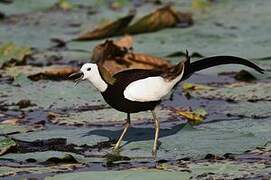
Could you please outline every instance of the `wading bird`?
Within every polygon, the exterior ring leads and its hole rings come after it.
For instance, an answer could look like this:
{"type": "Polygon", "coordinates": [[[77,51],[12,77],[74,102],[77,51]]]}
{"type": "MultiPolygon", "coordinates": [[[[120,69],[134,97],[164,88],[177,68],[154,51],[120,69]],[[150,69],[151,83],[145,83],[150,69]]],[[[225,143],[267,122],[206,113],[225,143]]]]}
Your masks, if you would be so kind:
{"type": "Polygon", "coordinates": [[[123,131],[114,147],[114,150],[119,149],[121,142],[127,131],[130,125],[130,114],[142,111],[151,111],[155,124],[155,136],[152,151],[153,156],[156,157],[157,151],[157,146],[159,134],[160,123],[154,112],[155,107],[160,104],[162,98],[168,94],[178,83],[190,77],[195,72],[215,66],[226,64],[241,64],[252,68],[262,74],[264,70],[255,64],[245,59],[232,56],[217,56],[204,58],[195,62],[190,63],[190,57],[187,51],[185,60],[165,70],[153,70],[135,69],[125,70],[112,76],[107,72],[103,66],[92,63],[86,63],[81,67],[80,72],[72,74],[70,76],[79,76],[76,80],[76,84],[83,80],[88,80],[100,91],[105,101],[113,108],[119,111],[127,113],[127,117],[124,130],[123,131]]]}

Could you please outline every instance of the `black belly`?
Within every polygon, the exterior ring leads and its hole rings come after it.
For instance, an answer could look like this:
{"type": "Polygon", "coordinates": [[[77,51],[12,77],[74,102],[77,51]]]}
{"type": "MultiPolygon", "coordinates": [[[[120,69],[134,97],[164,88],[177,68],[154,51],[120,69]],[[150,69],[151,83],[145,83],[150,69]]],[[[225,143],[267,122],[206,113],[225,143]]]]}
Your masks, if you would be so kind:
{"type": "Polygon", "coordinates": [[[103,97],[108,104],[113,108],[119,111],[129,113],[136,113],[142,111],[153,110],[161,101],[140,102],[138,102],[129,100],[124,97],[123,92],[122,90],[109,87],[106,91],[102,93],[103,97]]]}

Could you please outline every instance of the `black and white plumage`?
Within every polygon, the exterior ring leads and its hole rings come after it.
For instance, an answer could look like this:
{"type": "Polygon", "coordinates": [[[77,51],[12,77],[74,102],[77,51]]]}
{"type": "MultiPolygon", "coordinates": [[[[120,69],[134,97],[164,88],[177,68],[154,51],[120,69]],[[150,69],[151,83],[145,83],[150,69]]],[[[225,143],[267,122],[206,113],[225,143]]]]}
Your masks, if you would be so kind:
{"type": "Polygon", "coordinates": [[[262,74],[264,70],[255,64],[245,59],[232,56],[217,56],[205,58],[190,64],[190,58],[187,53],[186,59],[178,64],[163,71],[159,70],[153,70],[133,69],[120,72],[111,77],[104,68],[96,64],[88,63],[84,64],[79,72],[80,76],[78,80],[89,80],[101,93],[105,101],[113,108],[119,111],[127,113],[127,121],[125,128],[114,149],[118,149],[123,138],[130,124],[130,113],[133,113],[150,110],[155,121],[155,139],[153,147],[153,155],[156,156],[157,143],[159,134],[159,126],[160,128],[159,120],[155,117],[154,108],[160,103],[162,98],[168,94],[179,82],[188,78],[195,72],[215,66],[226,64],[241,64],[252,68],[262,74]]]}

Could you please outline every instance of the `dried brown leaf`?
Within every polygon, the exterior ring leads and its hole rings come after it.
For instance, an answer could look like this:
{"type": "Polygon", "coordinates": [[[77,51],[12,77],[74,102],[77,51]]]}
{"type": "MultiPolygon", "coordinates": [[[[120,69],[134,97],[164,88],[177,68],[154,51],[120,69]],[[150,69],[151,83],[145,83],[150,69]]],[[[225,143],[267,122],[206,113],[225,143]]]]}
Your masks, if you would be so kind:
{"type": "Polygon", "coordinates": [[[192,14],[190,13],[184,13],[176,11],[170,6],[165,6],[143,17],[133,24],[127,28],[125,32],[131,34],[135,34],[158,31],[165,28],[174,27],[178,25],[179,24],[188,26],[193,24],[192,14]]]}
{"type": "Polygon", "coordinates": [[[150,55],[141,53],[134,53],[129,50],[132,49],[127,47],[132,47],[133,41],[132,37],[130,36],[125,36],[117,41],[107,40],[103,43],[98,45],[93,49],[91,61],[97,63],[103,66],[112,74],[114,74],[120,71],[127,69],[153,69],[157,68],[161,69],[165,69],[171,66],[169,62],[164,59],[150,55]]]}
{"type": "MultiPolygon", "coordinates": [[[[193,21],[192,14],[190,13],[176,11],[170,6],[165,6],[160,8],[153,12],[141,18],[133,24],[129,26],[130,23],[136,14],[132,13],[115,21],[106,24],[98,27],[96,29],[85,32],[80,35],[73,40],[79,41],[90,40],[100,39],[114,36],[118,35],[129,34],[135,34],[158,31],[165,28],[174,27],[187,27],[192,25],[193,21]]],[[[126,38],[127,42],[124,43],[126,48],[127,43],[132,45],[131,39],[126,38]]],[[[119,44],[117,41],[115,45],[124,46],[120,44],[119,44]]]]}
{"type": "Polygon", "coordinates": [[[117,20],[106,24],[96,28],[96,29],[83,33],[73,40],[80,41],[89,40],[100,39],[108,37],[113,37],[111,36],[119,35],[124,33],[124,31],[134,17],[136,15],[132,14],[127,15],[117,20]]]}
{"type": "Polygon", "coordinates": [[[114,40],[114,44],[120,47],[124,48],[129,49],[133,48],[133,37],[129,35],[126,35],[122,37],[121,38],[116,40],[115,42],[114,40]]]}
{"type": "Polygon", "coordinates": [[[1,122],[1,124],[5,124],[16,125],[20,123],[21,121],[21,119],[13,118],[11,119],[7,119],[1,122]]]}
{"type": "Polygon", "coordinates": [[[123,48],[117,45],[112,41],[114,40],[106,40],[104,43],[100,44],[99,44],[93,49],[92,54],[91,61],[96,63],[99,64],[103,64],[104,62],[105,61],[109,59],[114,59],[118,57],[118,58],[123,57],[129,51],[125,48],[123,48]]]}

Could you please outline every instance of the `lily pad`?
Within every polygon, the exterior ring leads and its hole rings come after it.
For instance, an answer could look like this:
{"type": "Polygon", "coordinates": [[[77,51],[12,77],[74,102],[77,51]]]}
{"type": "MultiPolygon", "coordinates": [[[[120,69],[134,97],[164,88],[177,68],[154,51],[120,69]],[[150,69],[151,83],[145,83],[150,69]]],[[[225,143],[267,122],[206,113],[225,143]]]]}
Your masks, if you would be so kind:
{"type": "Polygon", "coordinates": [[[74,87],[74,82],[68,81],[55,82],[47,81],[40,81],[36,83],[23,84],[19,87],[16,86],[0,85],[3,90],[0,94],[4,94],[6,96],[1,99],[5,101],[5,103],[10,105],[15,104],[22,99],[26,99],[30,100],[32,104],[38,105],[30,108],[35,108],[54,109],[52,108],[59,109],[68,108],[81,106],[86,105],[94,105],[96,106],[103,103],[96,101],[100,101],[102,97],[94,88],[87,83],[81,83],[79,87],[74,87]],[[13,95],[16,94],[16,96],[13,95]]]}
{"type": "Polygon", "coordinates": [[[27,55],[28,57],[32,52],[32,50],[30,48],[26,47],[19,47],[17,46],[13,43],[7,43],[0,46],[0,68],[4,66],[12,63],[17,64],[23,64],[27,55]]]}
{"type": "Polygon", "coordinates": [[[87,128],[52,128],[45,131],[38,131],[26,133],[16,134],[18,135],[12,135],[13,138],[20,140],[26,141],[45,140],[52,138],[52,137],[57,138],[62,138],[67,139],[67,144],[71,144],[82,145],[86,144],[90,146],[96,145],[98,142],[107,141],[109,140],[109,138],[104,136],[101,136],[89,133],[91,130],[87,128]]]}
{"type": "Polygon", "coordinates": [[[91,177],[97,179],[104,179],[110,176],[113,180],[116,179],[126,179],[128,178],[132,180],[134,179],[143,178],[148,180],[151,179],[156,179],[160,180],[165,179],[173,180],[178,179],[190,179],[213,178],[220,179],[229,178],[233,179],[236,178],[240,178],[250,176],[255,176],[255,174],[264,174],[268,175],[268,171],[270,171],[270,167],[266,167],[263,163],[259,165],[246,163],[242,164],[237,164],[230,162],[220,162],[212,164],[208,163],[188,164],[189,168],[182,171],[182,168],[178,171],[171,172],[163,170],[151,169],[132,169],[121,171],[116,171],[82,172],[70,174],[70,173],[45,178],[51,180],[63,180],[68,178],[71,179],[83,179],[81,180],[88,179],[91,177]],[[250,172],[253,171],[253,173],[250,172]]]}
{"type": "MultiPolygon", "coordinates": [[[[40,152],[22,153],[12,153],[6,154],[0,157],[1,160],[11,160],[18,163],[23,163],[28,162],[30,158],[36,163],[39,164],[41,164],[45,162],[49,159],[53,157],[58,159],[62,159],[69,156],[71,156],[78,162],[76,162],[81,164],[88,163],[94,161],[99,161],[93,157],[91,157],[89,158],[78,154],[72,153],[63,152],[59,151],[43,151],[45,152],[40,152]]],[[[71,161],[69,164],[73,164],[71,161]]],[[[101,158],[99,159],[104,159],[102,158],[101,158]]]]}
{"type": "MultiPolygon", "coordinates": [[[[52,123],[60,125],[68,125],[79,126],[95,124],[103,124],[124,122],[126,118],[126,113],[116,111],[116,110],[109,108],[101,108],[103,109],[95,110],[96,111],[75,112],[67,113],[67,112],[60,114],[55,114],[55,117],[52,117],[50,120],[52,123]]],[[[136,113],[131,116],[132,122],[135,121],[152,121],[152,117],[151,113],[147,112],[142,112],[140,113],[136,113]]],[[[171,111],[164,109],[163,110],[159,109],[157,111],[157,116],[161,117],[161,121],[167,121],[171,116],[171,111]]]]}
{"type": "Polygon", "coordinates": [[[21,132],[25,132],[29,130],[25,127],[17,125],[5,124],[0,124],[0,134],[11,134],[21,132]]]}
{"type": "Polygon", "coordinates": [[[204,98],[213,99],[220,99],[238,101],[258,101],[263,100],[267,101],[271,99],[271,92],[270,94],[271,84],[269,83],[263,83],[260,82],[256,83],[249,84],[245,83],[237,83],[229,85],[224,86],[224,87],[213,90],[209,90],[207,91],[205,90],[201,91],[191,92],[192,96],[196,96],[204,98]]]}
{"type": "Polygon", "coordinates": [[[78,71],[79,69],[74,67],[68,66],[64,66],[56,65],[44,67],[35,67],[31,66],[27,65],[29,66],[19,66],[8,68],[7,67],[4,73],[5,74],[11,76],[15,78],[16,77],[20,74],[24,74],[25,75],[30,79],[36,81],[36,80],[45,79],[59,80],[62,79],[68,79],[68,76],[73,73],[78,71]]]}
{"type": "Polygon", "coordinates": [[[56,180],[66,179],[69,177],[75,179],[79,178],[80,179],[89,179],[89,177],[96,178],[94,179],[100,180],[105,179],[105,178],[110,176],[112,178],[117,180],[122,179],[127,179],[127,178],[131,179],[131,180],[140,178],[149,179],[154,179],[161,180],[166,179],[171,180],[180,179],[185,179],[189,178],[189,173],[187,172],[169,172],[158,170],[153,170],[135,169],[131,169],[133,170],[121,171],[117,171],[97,172],[90,172],[76,173],[72,175],[71,174],[61,175],[53,177],[49,177],[46,179],[51,180],[58,179],[56,180]]]}
{"type": "MultiPolygon", "coordinates": [[[[188,157],[197,158],[195,159],[202,158],[208,153],[221,155],[227,153],[241,153],[249,149],[252,149],[267,142],[270,138],[271,134],[267,132],[271,129],[267,120],[256,120],[244,118],[245,119],[239,119],[232,121],[229,120],[203,124],[195,127],[176,125],[164,130],[161,125],[160,136],[161,145],[158,152],[158,157],[172,159],[188,157]]],[[[154,131],[147,128],[143,131],[141,137],[134,137],[128,133],[131,143],[127,144],[123,149],[122,154],[129,157],[151,157],[151,149],[153,141],[154,131]]]]}

